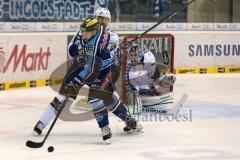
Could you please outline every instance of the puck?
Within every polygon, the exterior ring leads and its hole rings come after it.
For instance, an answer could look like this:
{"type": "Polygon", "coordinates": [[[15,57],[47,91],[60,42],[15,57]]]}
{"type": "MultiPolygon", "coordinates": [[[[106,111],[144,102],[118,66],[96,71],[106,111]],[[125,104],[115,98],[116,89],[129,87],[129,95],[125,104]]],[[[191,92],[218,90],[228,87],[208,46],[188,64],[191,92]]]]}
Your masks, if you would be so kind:
{"type": "Polygon", "coordinates": [[[53,152],[54,151],[54,147],[53,146],[49,146],[48,148],[48,152],[53,152]]]}

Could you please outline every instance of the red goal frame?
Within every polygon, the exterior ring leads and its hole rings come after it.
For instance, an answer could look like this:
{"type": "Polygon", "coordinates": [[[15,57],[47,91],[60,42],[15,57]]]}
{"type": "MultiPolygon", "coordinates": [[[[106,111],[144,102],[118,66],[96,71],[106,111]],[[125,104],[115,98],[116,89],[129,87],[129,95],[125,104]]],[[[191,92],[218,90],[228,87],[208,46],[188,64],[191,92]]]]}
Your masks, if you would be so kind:
{"type": "MultiPolygon", "coordinates": [[[[125,73],[127,65],[127,61],[128,47],[129,40],[132,39],[136,38],[136,35],[125,35],[121,44],[121,59],[122,63],[121,74],[121,87],[120,85],[121,93],[121,100],[122,98],[123,102],[126,102],[127,97],[126,90],[125,73]]],[[[174,73],[174,50],[175,40],[173,35],[171,34],[147,34],[140,38],[145,38],[143,39],[150,38],[148,39],[157,38],[170,38],[171,40],[171,49],[170,53],[171,57],[170,62],[170,72],[173,73],[174,73]]],[[[173,91],[173,87],[172,86],[170,90],[173,91]]]]}

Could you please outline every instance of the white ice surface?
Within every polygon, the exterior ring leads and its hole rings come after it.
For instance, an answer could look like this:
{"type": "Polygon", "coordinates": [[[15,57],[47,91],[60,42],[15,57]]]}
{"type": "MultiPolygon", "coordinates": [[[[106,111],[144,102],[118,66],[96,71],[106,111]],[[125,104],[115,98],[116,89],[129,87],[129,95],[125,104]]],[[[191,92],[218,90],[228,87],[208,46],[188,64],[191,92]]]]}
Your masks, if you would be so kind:
{"type": "MultiPolygon", "coordinates": [[[[137,135],[127,135],[122,132],[123,123],[118,120],[115,116],[110,115],[110,124],[113,134],[112,145],[104,145],[101,140],[100,131],[96,124],[95,120],[84,122],[68,122],[58,121],[45,145],[40,149],[30,149],[25,146],[26,140],[32,139],[31,132],[36,122],[42,113],[44,109],[56,94],[56,93],[49,88],[45,87],[40,88],[5,91],[0,91],[0,160],[82,160],[80,159],[89,160],[128,160],[132,159],[145,160],[240,160],[240,74],[234,75],[187,75],[177,76],[176,84],[174,89],[176,93],[187,93],[189,97],[182,110],[181,113],[188,113],[190,108],[192,111],[192,121],[182,122],[170,122],[164,121],[146,122],[141,122],[144,128],[144,133],[137,135]],[[51,145],[55,146],[55,150],[52,154],[47,152],[47,147],[51,145]]],[[[36,139],[41,141],[41,138],[36,139]]]]}

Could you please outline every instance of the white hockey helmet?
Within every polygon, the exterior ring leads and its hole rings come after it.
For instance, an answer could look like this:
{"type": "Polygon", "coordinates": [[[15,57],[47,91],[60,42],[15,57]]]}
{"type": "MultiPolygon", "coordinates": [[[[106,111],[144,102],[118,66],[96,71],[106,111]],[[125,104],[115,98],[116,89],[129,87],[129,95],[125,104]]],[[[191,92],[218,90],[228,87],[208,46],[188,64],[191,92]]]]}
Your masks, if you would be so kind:
{"type": "Polygon", "coordinates": [[[98,18],[99,16],[104,17],[109,19],[110,22],[111,20],[111,16],[110,11],[106,8],[99,7],[97,10],[95,10],[94,14],[95,18],[98,18]]]}
{"type": "Polygon", "coordinates": [[[155,64],[156,63],[156,59],[154,55],[151,51],[145,51],[143,52],[142,53],[142,62],[146,64],[148,63],[151,64],[155,64]]]}

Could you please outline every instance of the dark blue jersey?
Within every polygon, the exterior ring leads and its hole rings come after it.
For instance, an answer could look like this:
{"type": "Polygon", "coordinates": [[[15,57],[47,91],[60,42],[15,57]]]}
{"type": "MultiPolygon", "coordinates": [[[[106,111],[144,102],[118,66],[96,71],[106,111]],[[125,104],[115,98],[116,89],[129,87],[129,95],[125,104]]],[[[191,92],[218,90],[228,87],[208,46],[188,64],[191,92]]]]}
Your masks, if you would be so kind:
{"type": "Polygon", "coordinates": [[[113,63],[114,61],[110,54],[110,50],[108,48],[109,43],[110,39],[110,32],[107,30],[102,26],[100,26],[99,29],[98,33],[96,35],[86,42],[83,41],[81,33],[79,32],[76,34],[69,45],[69,55],[73,57],[78,55],[79,53],[79,47],[81,50],[83,46],[84,50],[83,48],[83,54],[84,54],[86,58],[86,62],[84,66],[84,70],[82,70],[79,74],[83,81],[87,83],[91,83],[92,82],[96,79],[102,79],[109,70],[110,72],[110,67],[113,63]]]}
{"type": "Polygon", "coordinates": [[[70,42],[68,46],[68,50],[69,56],[73,58],[74,57],[78,56],[80,53],[84,53],[86,51],[84,51],[86,44],[83,40],[82,38],[82,34],[81,31],[77,31],[77,32],[70,42]]]}

